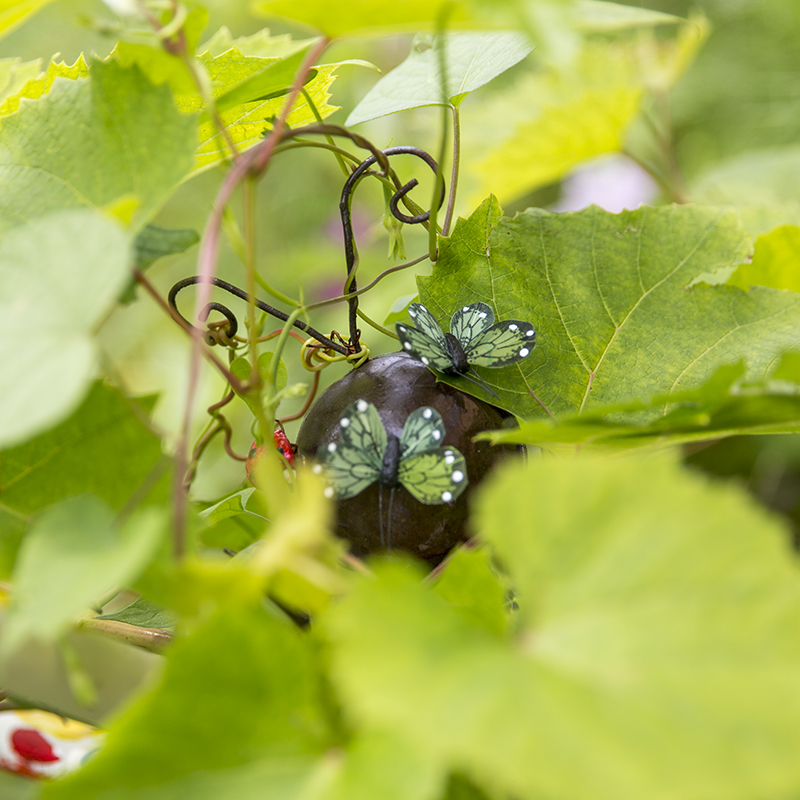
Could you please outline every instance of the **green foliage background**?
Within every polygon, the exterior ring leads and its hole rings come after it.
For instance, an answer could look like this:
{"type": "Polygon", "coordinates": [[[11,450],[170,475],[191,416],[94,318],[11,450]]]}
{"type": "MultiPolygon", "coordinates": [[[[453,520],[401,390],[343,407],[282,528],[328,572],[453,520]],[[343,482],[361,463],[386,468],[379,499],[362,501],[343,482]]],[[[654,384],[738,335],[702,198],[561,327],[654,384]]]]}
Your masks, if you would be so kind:
{"type": "MultiPolygon", "coordinates": [[[[177,4],[176,37],[158,38],[137,4],[63,0],[0,7],[0,375],[0,685],[12,705],[47,708],[107,728],[105,748],[73,776],[43,784],[0,773],[2,798],[224,798],[441,800],[496,798],[791,798],[800,794],[800,576],[793,547],[800,521],[800,305],[797,276],[800,232],[797,58],[800,11],[792,0],[656,0],[630,5],[584,0],[421,2],[220,2],[177,4]],[[369,316],[391,327],[416,295],[445,324],[456,307],[481,299],[501,317],[533,321],[538,343],[530,359],[483,375],[520,426],[485,438],[529,445],[528,463],[511,463],[487,480],[471,509],[472,547],[461,547],[433,574],[396,553],[355,564],[330,532],[333,512],[316,477],[301,469],[290,488],[275,458],[257,468],[255,489],[216,437],[199,460],[185,508],[174,486],[188,396],[191,400],[189,446],[207,429],[206,409],[227,393],[227,382],[206,364],[191,388],[190,339],[132,278],[138,267],[163,297],[176,280],[195,273],[217,194],[230,172],[230,146],[245,152],[259,144],[284,105],[293,76],[322,33],[332,37],[286,121],[295,128],[320,120],[349,125],[380,147],[411,143],[441,156],[448,185],[453,151],[460,158],[454,223],[438,240],[439,258],[388,277],[361,299],[369,316]],[[617,213],[575,202],[576,187],[600,162],[614,175],[589,198],[603,205],[615,183],[647,179],[648,205],[617,213]],[[300,630],[281,606],[312,612],[312,626],[300,630]],[[185,552],[175,557],[174,538],[185,528],[185,552]],[[434,36],[446,17],[447,45],[434,36]]],[[[259,292],[316,302],[338,294],[345,271],[337,206],[344,177],[324,148],[286,148],[256,185],[235,191],[223,218],[217,276],[245,286],[253,222],[259,292]]],[[[256,360],[269,397],[238,398],[226,409],[234,452],[248,453],[256,414],[297,412],[310,379],[289,342],[278,360],[271,340],[256,360]]],[[[394,253],[424,254],[429,234],[386,219],[383,193],[374,181],[352,201],[362,286],[394,262],[394,253]]],[[[433,179],[409,159],[396,167],[425,209],[434,193],[433,179]]],[[[308,312],[315,328],[346,330],[346,312],[337,304],[308,312]]],[[[371,328],[364,334],[374,354],[397,348],[393,339],[371,328]]],[[[350,368],[337,364],[322,372],[323,387],[350,368]]],[[[242,357],[230,367],[240,381],[251,373],[242,357]]],[[[167,26],[172,13],[152,6],[167,26]]]]}

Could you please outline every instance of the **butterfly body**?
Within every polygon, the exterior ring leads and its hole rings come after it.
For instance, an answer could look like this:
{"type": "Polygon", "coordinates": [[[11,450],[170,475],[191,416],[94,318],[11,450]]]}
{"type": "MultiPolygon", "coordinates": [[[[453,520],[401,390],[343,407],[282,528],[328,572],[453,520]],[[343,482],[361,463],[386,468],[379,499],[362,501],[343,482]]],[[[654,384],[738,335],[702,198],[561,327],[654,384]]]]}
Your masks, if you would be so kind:
{"type": "Polygon", "coordinates": [[[401,485],[398,475],[399,471],[401,452],[400,443],[400,439],[396,436],[390,434],[388,437],[387,446],[383,456],[381,470],[378,480],[384,486],[395,488],[401,485]]]}
{"type": "Polygon", "coordinates": [[[474,366],[500,368],[520,361],[529,356],[534,346],[536,335],[531,323],[519,320],[504,320],[496,323],[493,309],[486,304],[478,302],[458,309],[451,317],[450,332],[444,332],[438,322],[427,308],[418,302],[410,304],[408,313],[415,323],[415,327],[397,323],[396,328],[403,350],[419,360],[424,364],[447,374],[462,376],[479,383],[489,392],[497,396],[475,371],[474,366]],[[477,381],[466,374],[471,373],[477,381]]]}

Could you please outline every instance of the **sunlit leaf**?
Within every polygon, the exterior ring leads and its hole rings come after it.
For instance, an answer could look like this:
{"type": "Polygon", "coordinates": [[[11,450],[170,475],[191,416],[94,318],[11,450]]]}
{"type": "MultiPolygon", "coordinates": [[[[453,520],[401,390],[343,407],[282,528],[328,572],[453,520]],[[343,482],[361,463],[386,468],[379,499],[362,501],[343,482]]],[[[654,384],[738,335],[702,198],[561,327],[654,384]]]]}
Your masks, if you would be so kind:
{"type": "Polygon", "coordinates": [[[442,105],[445,101],[458,105],[464,96],[487,83],[523,59],[532,51],[533,47],[523,34],[501,32],[493,33],[448,34],[443,55],[441,51],[441,40],[421,35],[415,38],[408,59],[378,81],[347,118],[346,125],[352,125],[396,112],[431,105],[442,105]],[[442,57],[446,62],[446,85],[443,85],[439,62],[442,57]]]}
{"type": "Polygon", "coordinates": [[[3,0],[0,3],[0,37],[4,36],[22,24],[35,14],[42,8],[50,4],[54,0],[3,0]]]}
{"type": "Polygon", "coordinates": [[[163,629],[171,627],[175,624],[175,617],[166,610],[142,597],[138,597],[134,602],[114,613],[97,616],[96,619],[116,621],[140,627],[163,629]]]}
{"type": "MultiPolygon", "coordinates": [[[[418,278],[421,300],[445,325],[456,308],[479,300],[493,305],[497,318],[530,321],[538,335],[532,355],[510,368],[480,372],[501,398],[493,401],[522,417],[544,417],[543,405],[556,417],[656,395],[666,396],[700,386],[722,365],[745,361],[747,382],[761,381],[781,354],[800,345],[800,299],[793,293],[761,288],[746,293],[734,287],[696,283],[697,277],[745,262],[751,245],[734,211],[690,206],[640,210],[613,215],[596,208],[569,214],[553,214],[532,208],[512,219],[502,218],[495,200],[488,200],[467,220],[459,222],[450,240],[444,241],[431,278],[418,278]]],[[[658,417],[668,402],[641,417],[640,423],[658,417]]],[[[460,388],[472,393],[472,385],[456,379],[460,388]]]]}
{"type": "Polygon", "coordinates": [[[95,367],[95,343],[92,336],[93,329],[119,293],[127,276],[129,249],[128,238],[118,226],[95,211],[75,210],[53,214],[21,226],[6,235],[0,243],[0,315],[13,330],[25,331],[24,344],[6,339],[0,349],[0,367],[4,380],[4,390],[0,395],[0,446],[7,447],[23,441],[67,417],[81,401],[93,380],[95,367]]]}
{"type": "Polygon", "coordinates": [[[41,85],[30,80],[19,94],[7,98],[3,107],[11,110],[21,97],[38,97],[36,101],[24,103],[13,113],[0,118],[0,179],[5,187],[0,204],[0,230],[49,211],[78,207],[104,207],[124,197],[135,196],[139,203],[134,225],[141,228],[190,170],[195,138],[196,121],[177,112],[167,87],[153,88],[137,69],[122,69],[117,63],[93,63],[90,77],[85,78],[85,66],[80,59],[68,80],[56,80],[52,65],[41,85]],[[30,89],[35,85],[38,95],[30,89]]]}
{"type": "Polygon", "coordinates": [[[83,495],[56,504],[42,513],[23,540],[12,577],[14,589],[13,598],[0,641],[0,648],[6,657],[30,637],[47,641],[58,637],[93,602],[116,587],[136,578],[152,559],[166,532],[166,514],[154,507],[134,513],[120,528],[115,523],[111,508],[93,495],[83,495]]]}
{"type": "Polygon", "coordinates": [[[378,579],[365,580],[327,616],[325,629],[334,646],[331,675],[354,724],[382,724],[422,746],[433,764],[445,764],[503,795],[524,798],[707,798],[710,794],[744,800],[760,794],[795,794],[800,786],[800,769],[792,757],[800,741],[794,721],[800,709],[796,672],[800,665],[800,577],[789,547],[788,531],[735,488],[716,487],[680,470],[671,459],[592,461],[549,459],[507,469],[486,489],[475,525],[509,567],[519,598],[518,624],[505,640],[488,633],[420,583],[419,576],[405,564],[377,565],[378,579]]]}

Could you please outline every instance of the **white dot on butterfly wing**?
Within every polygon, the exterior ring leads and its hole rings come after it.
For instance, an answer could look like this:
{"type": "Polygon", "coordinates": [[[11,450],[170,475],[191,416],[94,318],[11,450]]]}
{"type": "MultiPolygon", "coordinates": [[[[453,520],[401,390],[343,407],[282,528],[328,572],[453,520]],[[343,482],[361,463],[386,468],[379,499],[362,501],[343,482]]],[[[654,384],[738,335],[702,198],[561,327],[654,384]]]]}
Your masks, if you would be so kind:
{"type": "Polygon", "coordinates": [[[522,348],[519,352],[519,356],[524,358],[525,357],[529,354],[530,350],[527,348],[522,348]]]}
{"type": "Polygon", "coordinates": [[[462,312],[466,312],[469,311],[470,306],[465,306],[462,308],[462,312]]]}
{"type": "Polygon", "coordinates": [[[445,502],[450,502],[452,499],[452,493],[448,491],[444,491],[441,496],[442,500],[445,502]]]}
{"type": "Polygon", "coordinates": [[[409,309],[408,313],[410,317],[414,318],[415,316],[416,318],[417,313],[415,310],[409,309]]]}
{"type": "Polygon", "coordinates": [[[477,316],[481,319],[485,319],[487,317],[487,313],[486,312],[482,312],[477,316]]]}
{"type": "Polygon", "coordinates": [[[437,430],[434,430],[431,435],[433,439],[438,441],[441,437],[441,431],[437,430]]]}
{"type": "Polygon", "coordinates": [[[326,498],[332,498],[334,494],[334,491],[332,487],[326,487],[323,493],[326,498]]]}
{"type": "Polygon", "coordinates": [[[449,451],[445,453],[445,462],[448,466],[449,465],[453,464],[455,460],[455,457],[452,452],[449,451]]]}
{"type": "Polygon", "coordinates": [[[456,483],[460,483],[464,478],[464,473],[459,470],[455,470],[452,474],[452,480],[456,483]]]}
{"type": "Polygon", "coordinates": [[[425,408],[422,413],[423,418],[427,419],[431,419],[433,411],[429,408],[425,408]]]}
{"type": "Polygon", "coordinates": [[[412,349],[412,346],[410,342],[406,341],[403,345],[403,348],[408,351],[412,349]]]}
{"type": "Polygon", "coordinates": [[[369,404],[365,400],[361,399],[357,401],[357,410],[362,413],[364,413],[367,409],[369,404]]]}
{"type": "Polygon", "coordinates": [[[511,324],[507,327],[510,331],[514,331],[518,330],[518,326],[515,324],[511,324]]]}
{"type": "Polygon", "coordinates": [[[350,419],[346,417],[344,417],[340,419],[340,426],[343,428],[347,428],[350,424],[350,419]]]}
{"type": "Polygon", "coordinates": [[[423,356],[421,359],[422,363],[426,365],[427,365],[430,363],[428,358],[423,356]]]}
{"type": "Polygon", "coordinates": [[[322,473],[322,466],[318,464],[316,464],[312,469],[313,473],[318,475],[322,473]]]}
{"type": "Polygon", "coordinates": [[[335,452],[337,448],[337,444],[334,442],[332,442],[327,445],[327,451],[331,453],[335,452]]]}
{"type": "Polygon", "coordinates": [[[534,336],[535,332],[533,329],[530,329],[525,333],[526,337],[530,337],[534,336]]]}

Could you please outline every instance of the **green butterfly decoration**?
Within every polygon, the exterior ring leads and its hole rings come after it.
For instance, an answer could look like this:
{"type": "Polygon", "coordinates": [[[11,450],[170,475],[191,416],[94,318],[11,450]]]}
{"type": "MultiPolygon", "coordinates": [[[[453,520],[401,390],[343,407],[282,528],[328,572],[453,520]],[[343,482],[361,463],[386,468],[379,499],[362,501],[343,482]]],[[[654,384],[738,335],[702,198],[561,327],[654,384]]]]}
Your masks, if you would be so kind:
{"type": "Polygon", "coordinates": [[[321,464],[316,465],[314,471],[325,475],[331,485],[326,490],[326,496],[346,499],[355,496],[375,482],[391,489],[403,486],[421,503],[429,505],[455,502],[468,483],[465,459],[456,448],[440,446],[446,432],[440,414],[430,407],[421,407],[410,414],[399,438],[388,434],[374,405],[360,398],[346,408],[339,421],[340,441],[330,442],[320,456],[321,464]]]}
{"type": "Polygon", "coordinates": [[[414,320],[416,327],[397,323],[396,330],[404,350],[424,364],[448,374],[459,375],[479,384],[496,397],[496,393],[486,384],[474,370],[474,366],[500,368],[517,362],[527,357],[534,347],[536,335],[531,323],[518,320],[504,320],[496,323],[492,308],[485,303],[477,302],[457,310],[452,316],[449,333],[445,333],[430,311],[421,303],[412,303],[409,307],[409,316],[414,320]],[[477,381],[467,376],[467,372],[471,373],[477,381]]]}

